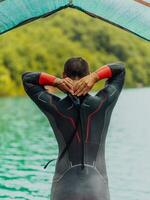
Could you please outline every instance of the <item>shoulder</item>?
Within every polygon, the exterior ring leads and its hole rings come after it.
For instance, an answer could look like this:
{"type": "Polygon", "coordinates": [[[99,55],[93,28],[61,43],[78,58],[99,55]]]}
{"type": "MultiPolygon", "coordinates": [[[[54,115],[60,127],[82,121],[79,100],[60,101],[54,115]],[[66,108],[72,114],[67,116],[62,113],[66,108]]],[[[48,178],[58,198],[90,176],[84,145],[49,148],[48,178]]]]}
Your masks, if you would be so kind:
{"type": "Polygon", "coordinates": [[[96,96],[92,95],[88,96],[84,101],[82,105],[83,107],[87,107],[87,104],[90,108],[90,110],[96,110],[97,109],[103,105],[104,105],[107,100],[107,95],[105,93],[101,93],[103,94],[99,96],[94,95],[96,96]]]}

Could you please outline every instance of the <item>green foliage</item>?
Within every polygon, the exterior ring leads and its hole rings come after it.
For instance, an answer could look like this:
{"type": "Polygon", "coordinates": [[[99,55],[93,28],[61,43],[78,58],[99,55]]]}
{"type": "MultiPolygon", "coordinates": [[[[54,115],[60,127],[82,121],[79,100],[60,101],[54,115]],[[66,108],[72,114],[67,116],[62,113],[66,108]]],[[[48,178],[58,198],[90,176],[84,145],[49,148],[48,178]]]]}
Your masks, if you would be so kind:
{"type": "MultiPolygon", "coordinates": [[[[150,52],[149,43],[120,29],[94,18],[92,18],[83,13],[70,9],[59,12],[47,18],[43,19],[37,21],[16,29],[5,34],[0,37],[0,96],[13,95],[20,95],[24,94],[23,88],[21,82],[21,74],[26,71],[43,71],[61,77],[64,62],[70,57],[75,56],[82,56],[89,62],[91,71],[95,70],[100,66],[112,62],[121,61],[126,64],[126,74],[125,87],[133,87],[150,86],[150,61],[149,56],[150,52]]],[[[103,85],[105,81],[100,81],[93,89],[100,89],[103,85]]]]}

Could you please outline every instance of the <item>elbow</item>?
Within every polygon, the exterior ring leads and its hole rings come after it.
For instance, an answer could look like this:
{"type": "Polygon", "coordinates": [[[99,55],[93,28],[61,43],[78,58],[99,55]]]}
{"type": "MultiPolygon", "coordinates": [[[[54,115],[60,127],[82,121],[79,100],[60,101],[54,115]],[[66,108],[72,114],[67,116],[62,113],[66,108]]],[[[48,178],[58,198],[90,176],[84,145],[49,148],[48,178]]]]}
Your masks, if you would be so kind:
{"type": "Polygon", "coordinates": [[[120,73],[122,73],[125,78],[126,72],[126,68],[124,63],[121,63],[120,68],[120,73]]]}
{"type": "Polygon", "coordinates": [[[39,80],[40,72],[25,72],[23,73],[22,74],[22,82],[25,83],[39,84],[39,80]]]}
{"type": "Polygon", "coordinates": [[[119,74],[122,74],[123,76],[124,78],[126,74],[126,72],[125,64],[124,63],[120,63],[120,67],[119,74]]]}
{"type": "Polygon", "coordinates": [[[119,62],[115,64],[114,69],[115,70],[116,69],[119,73],[120,71],[120,73],[125,71],[125,64],[121,62],[119,62]]]}
{"type": "Polygon", "coordinates": [[[29,77],[29,74],[32,72],[23,72],[21,76],[22,80],[22,82],[24,82],[28,81],[29,77]]]}
{"type": "Polygon", "coordinates": [[[118,73],[119,76],[122,77],[123,80],[125,80],[126,72],[125,64],[124,63],[120,63],[120,65],[118,73]]]}
{"type": "Polygon", "coordinates": [[[119,63],[120,72],[124,72],[125,74],[125,64],[123,63],[119,63]]]}
{"type": "Polygon", "coordinates": [[[125,74],[125,64],[121,62],[117,62],[119,63],[115,63],[109,64],[109,66],[111,69],[112,73],[114,76],[121,73],[125,74]]]}

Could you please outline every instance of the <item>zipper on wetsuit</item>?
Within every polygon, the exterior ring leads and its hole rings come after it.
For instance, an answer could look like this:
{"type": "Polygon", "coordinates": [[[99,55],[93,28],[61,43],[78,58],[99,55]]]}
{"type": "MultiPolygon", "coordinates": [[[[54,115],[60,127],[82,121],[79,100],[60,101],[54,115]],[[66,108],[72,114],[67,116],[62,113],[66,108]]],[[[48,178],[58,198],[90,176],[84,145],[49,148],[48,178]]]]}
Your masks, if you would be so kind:
{"type": "Polygon", "coordinates": [[[81,132],[80,130],[81,136],[81,169],[84,169],[85,165],[84,167],[84,140],[83,129],[81,117],[81,106],[80,99],[78,97],[70,95],[71,94],[68,94],[70,97],[77,110],[78,114],[77,118],[78,117],[79,118],[79,122],[78,122],[77,126],[81,127],[81,132]]]}

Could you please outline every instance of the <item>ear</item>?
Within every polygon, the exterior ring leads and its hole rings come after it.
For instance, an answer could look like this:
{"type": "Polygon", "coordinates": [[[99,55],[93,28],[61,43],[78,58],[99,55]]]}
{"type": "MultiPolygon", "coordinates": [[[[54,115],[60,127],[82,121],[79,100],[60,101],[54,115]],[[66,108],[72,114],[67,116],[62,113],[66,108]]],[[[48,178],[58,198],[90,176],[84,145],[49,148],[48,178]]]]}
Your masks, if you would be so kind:
{"type": "Polygon", "coordinates": [[[67,77],[65,73],[63,71],[62,76],[64,78],[66,78],[67,77]]]}

